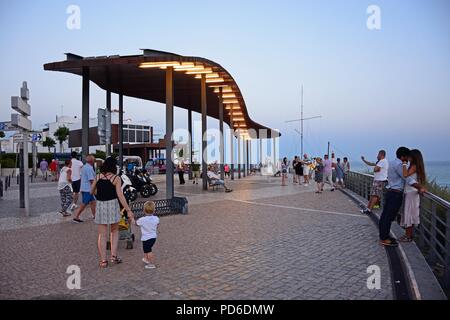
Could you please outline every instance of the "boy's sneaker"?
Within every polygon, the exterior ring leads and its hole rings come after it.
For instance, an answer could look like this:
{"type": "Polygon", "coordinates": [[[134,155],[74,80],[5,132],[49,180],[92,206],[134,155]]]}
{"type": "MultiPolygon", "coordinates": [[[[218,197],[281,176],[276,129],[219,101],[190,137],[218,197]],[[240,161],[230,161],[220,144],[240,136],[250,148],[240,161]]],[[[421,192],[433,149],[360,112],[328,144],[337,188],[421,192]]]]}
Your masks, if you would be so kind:
{"type": "Polygon", "coordinates": [[[83,221],[81,219],[73,218],[72,222],[73,221],[75,223],[83,223],[83,221]]]}
{"type": "Polygon", "coordinates": [[[143,258],[142,257],[142,262],[146,264],[150,264],[150,263],[147,259],[143,258]]]}
{"type": "Polygon", "coordinates": [[[145,267],[145,269],[154,269],[157,267],[153,264],[147,264],[145,267]]]}

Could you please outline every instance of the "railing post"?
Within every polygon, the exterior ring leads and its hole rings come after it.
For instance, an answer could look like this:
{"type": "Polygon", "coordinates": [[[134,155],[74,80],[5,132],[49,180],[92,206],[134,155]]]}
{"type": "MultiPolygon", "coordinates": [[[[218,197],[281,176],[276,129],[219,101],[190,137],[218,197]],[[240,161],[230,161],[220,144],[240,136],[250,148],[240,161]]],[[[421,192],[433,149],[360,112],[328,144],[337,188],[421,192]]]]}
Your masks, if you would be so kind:
{"type": "MultiPolygon", "coordinates": [[[[421,223],[415,228],[418,230],[419,236],[419,246],[422,250],[425,246],[425,241],[424,237],[425,237],[424,233],[425,231],[424,230],[423,223],[421,223]]],[[[425,201],[427,201],[427,200],[422,194],[420,197],[420,212],[419,216],[421,217],[424,215],[425,211],[424,207],[425,205],[425,201]]]]}
{"type": "Polygon", "coordinates": [[[443,282],[444,280],[444,286],[447,290],[448,289],[450,288],[450,208],[447,208],[446,213],[446,237],[445,250],[444,254],[445,256],[444,277],[443,282]]]}
{"type": "Polygon", "coordinates": [[[436,243],[436,227],[437,229],[436,220],[436,213],[437,215],[436,208],[436,203],[435,201],[431,201],[431,212],[430,223],[431,221],[430,230],[431,234],[430,235],[430,246],[431,248],[429,256],[430,264],[434,265],[436,262],[436,255],[435,250],[437,250],[436,243]]]}

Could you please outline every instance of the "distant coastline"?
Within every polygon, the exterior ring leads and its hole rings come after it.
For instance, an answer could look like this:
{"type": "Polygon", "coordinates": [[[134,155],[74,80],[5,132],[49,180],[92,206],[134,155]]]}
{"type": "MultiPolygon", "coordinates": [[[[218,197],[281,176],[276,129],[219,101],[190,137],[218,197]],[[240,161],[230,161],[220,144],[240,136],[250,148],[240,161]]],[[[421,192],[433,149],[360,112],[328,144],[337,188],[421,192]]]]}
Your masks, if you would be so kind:
{"type": "MultiPolygon", "coordinates": [[[[435,180],[437,184],[446,187],[450,187],[450,161],[445,161],[427,161],[425,165],[428,179],[431,181],[435,180]]],[[[354,160],[351,163],[352,170],[359,172],[365,173],[370,172],[370,167],[366,166],[361,160],[354,160]]]]}

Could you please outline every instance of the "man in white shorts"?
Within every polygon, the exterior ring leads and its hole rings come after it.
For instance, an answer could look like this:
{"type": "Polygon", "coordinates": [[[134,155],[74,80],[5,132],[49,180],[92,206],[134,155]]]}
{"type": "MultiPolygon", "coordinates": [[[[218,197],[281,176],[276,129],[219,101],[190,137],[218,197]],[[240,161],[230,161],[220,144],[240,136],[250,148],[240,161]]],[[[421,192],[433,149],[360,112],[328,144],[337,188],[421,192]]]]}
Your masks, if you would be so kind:
{"type": "Polygon", "coordinates": [[[309,178],[310,170],[311,160],[308,159],[308,155],[305,153],[303,156],[303,171],[304,185],[307,186],[309,185],[309,178]]]}
{"type": "Polygon", "coordinates": [[[362,156],[361,158],[364,163],[369,166],[374,167],[374,177],[373,184],[370,195],[370,199],[366,209],[362,209],[361,212],[365,214],[371,214],[374,206],[379,202],[383,195],[384,190],[387,184],[389,164],[386,158],[386,150],[380,150],[377,157],[377,162],[373,163],[368,161],[362,156]]]}

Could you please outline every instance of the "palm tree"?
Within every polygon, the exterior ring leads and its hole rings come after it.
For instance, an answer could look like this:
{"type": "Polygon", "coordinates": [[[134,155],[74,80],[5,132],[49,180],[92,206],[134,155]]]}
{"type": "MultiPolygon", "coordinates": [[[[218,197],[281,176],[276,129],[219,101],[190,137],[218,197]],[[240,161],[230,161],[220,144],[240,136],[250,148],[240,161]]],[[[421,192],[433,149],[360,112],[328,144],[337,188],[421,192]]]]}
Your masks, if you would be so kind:
{"type": "MultiPolygon", "coordinates": [[[[3,139],[5,137],[5,133],[2,131],[0,131],[0,139],[3,139]]],[[[0,144],[0,155],[2,152],[1,141],[0,144]]]]}
{"type": "Polygon", "coordinates": [[[58,141],[60,145],[60,151],[61,153],[65,150],[63,150],[63,145],[64,141],[66,141],[68,136],[70,132],[68,128],[64,126],[60,127],[54,132],[54,135],[58,141]]]}
{"type": "Polygon", "coordinates": [[[46,138],[42,143],[43,146],[48,148],[50,154],[51,151],[50,148],[51,148],[55,147],[56,143],[55,140],[49,137],[46,137],[46,138]]]}

